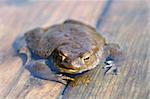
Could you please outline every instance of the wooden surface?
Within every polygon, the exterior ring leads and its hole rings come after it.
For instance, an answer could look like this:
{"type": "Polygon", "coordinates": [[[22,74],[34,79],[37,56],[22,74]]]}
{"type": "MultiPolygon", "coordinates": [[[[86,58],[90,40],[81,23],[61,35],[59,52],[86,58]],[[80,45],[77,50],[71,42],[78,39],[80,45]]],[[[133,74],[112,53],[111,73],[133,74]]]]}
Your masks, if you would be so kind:
{"type": "Polygon", "coordinates": [[[69,99],[130,99],[150,99],[150,43],[150,23],[150,2],[145,0],[134,1],[120,0],[109,0],[105,3],[103,0],[97,1],[62,1],[60,2],[52,0],[50,1],[29,1],[7,0],[6,1],[2,0],[0,3],[0,99],[54,99],[58,98],[69,99]],[[126,55],[126,60],[122,64],[119,75],[115,76],[111,75],[102,76],[102,70],[100,66],[93,71],[89,72],[89,76],[91,80],[88,84],[80,84],[80,78],[75,82],[70,83],[66,86],[62,85],[62,84],[51,81],[42,80],[31,76],[29,71],[25,69],[22,65],[22,61],[20,57],[16,56],[15,52],[13,48],[13,44],[15,40],[18,36],[31,29],[39,26],[46,27],[63,21],[68,18],[71,19],[75,19],[91,25],[97,28],[97,32],[98,31],[110,42],[119,43],[126,55]]]}

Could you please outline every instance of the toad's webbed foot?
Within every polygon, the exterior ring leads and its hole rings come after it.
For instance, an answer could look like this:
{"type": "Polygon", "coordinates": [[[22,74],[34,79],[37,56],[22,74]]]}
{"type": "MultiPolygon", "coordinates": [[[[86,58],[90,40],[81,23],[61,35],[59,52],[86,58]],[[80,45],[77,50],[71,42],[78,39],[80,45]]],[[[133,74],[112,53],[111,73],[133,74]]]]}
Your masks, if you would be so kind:
{"type": "Polygon", "coordinates": [[[51,71],[51,69],[46,65],[45,60],[36,60],[38,61],[33,61],[29,63],[26,67],[31,73],[33,76],[47,80],[49,80],[59,82],[63,84],[67,84],[68,79],[69,80],[71,81],[74,79],[67,76],[61,74],[57,74],[51,71]]]}
{"type": "Polygon", "coordinates": [[[108,73],[111,73],[117,75],[118,73],[118,68],[121,64],[120,65],[121,62],[124,58],[124,56],[118,44],[107,44],[104,49],[104,56],[102,56],[106,59],[104,60],[105,66],[103,67],[104,71],[104,75],[108,73]]]}
{"type": "Polygon", "coordinates": [[[114,61],[106,61],[105,64],[107,64],[103,67],[104,71],[104,75],[108,73],[113,73],[111,74],[117,75],[118,73],[118,69],[113,62],[114,61]]]}

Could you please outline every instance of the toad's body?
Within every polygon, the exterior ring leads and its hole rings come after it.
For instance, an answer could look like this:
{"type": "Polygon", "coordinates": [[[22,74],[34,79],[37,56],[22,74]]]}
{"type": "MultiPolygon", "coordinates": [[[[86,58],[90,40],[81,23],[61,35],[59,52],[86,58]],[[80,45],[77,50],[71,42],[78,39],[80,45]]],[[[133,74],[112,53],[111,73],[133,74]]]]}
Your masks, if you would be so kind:
{"type": "Polygon", "coordinates": [[[104,56],[106,57],[106,53],[108,57],[108,54],[112,56],[117,53],[116,48],[118,47],[113,47],[107,46],[107,45],[104,38],[96,32],[96,30],[88,25],[86,25],[80,22],[71,20],[66,20],[63,24],[55,25],[51,27],[45,29],[41,28],[37,28],[26,33],[25,37],[27,48],[29,48],[31,51],[44,59],[52,58],[55,65],[60,72],[68,73],[69,74],[73,74],[80,73],[84,71],[89,70],[97,66],[104,56]]]}

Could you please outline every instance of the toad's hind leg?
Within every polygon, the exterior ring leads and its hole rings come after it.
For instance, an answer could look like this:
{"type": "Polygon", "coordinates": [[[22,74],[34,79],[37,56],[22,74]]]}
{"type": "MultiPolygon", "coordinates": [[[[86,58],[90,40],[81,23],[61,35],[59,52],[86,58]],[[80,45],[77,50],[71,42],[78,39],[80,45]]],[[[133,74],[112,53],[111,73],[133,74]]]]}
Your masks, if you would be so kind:
{"type": "Polygon", "coordinates": [[[36,60],[38,61],[34,61],[27,65],[26,68],[30,71],[33,76],[47,80],[49,80],[59,82],[63,84],[67,84],[68,79],[69,80],[71,81],[74,79],[67,76],[61,74],[57,74],[51,71],[51,70],[47,65],[45,62],[45,60],[36,60]]]}
{"type": "Polygon", "coordinates": [[[23,37],[18,37],[14,43],[14,45],[13,45],[17,53],[17,55],[19,55],[23,60],[23,65],[28,64],[31,60],[31,53],[28,47],[27,46],[26,42],[24,37],[22,36],[23,37]],[[25,54],[26,58],[24,56],[25,54]],[[23,55],[23,56],[22,57],[22,55],[23,55]]]}
{"type": "Polygon", "coordinates": [[[32,58],[30,50],[27,48],[28,47],[24,45],[23,47],[19,49],[19,54],[25,54],[27,58],[26,59],[25,63],[23,64],[25,65],[29,64],[30,60],[31,62],[31,56],[32,58]]]}
{"type": "Polygon", "coordinates": [[[111,73],[115,74],[116,76],[118,72],[118,66],[122,65],[120,64],[119,64],[122,60],[124,55],[123,54],[118,44],[106,44],[106,46],[104,48],[104,56],[103,57],[105,58],[104,63],[107,64],[103,67],[104,69],[104,74],[111,73]]]}

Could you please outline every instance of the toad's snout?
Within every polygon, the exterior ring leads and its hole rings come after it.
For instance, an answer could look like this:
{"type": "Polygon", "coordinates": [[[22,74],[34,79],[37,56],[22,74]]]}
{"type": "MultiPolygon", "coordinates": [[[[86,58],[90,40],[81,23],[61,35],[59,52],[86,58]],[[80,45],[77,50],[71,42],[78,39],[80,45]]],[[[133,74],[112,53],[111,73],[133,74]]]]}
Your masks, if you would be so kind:
{"type": "Polygon", "coordinates": [[[63,62],[61,63],[62,67],[75,70],[78,69],[79,69],[85,65],[82,61],[75,60],[75,61],[69,63],[67,62],[63,62]]]}

